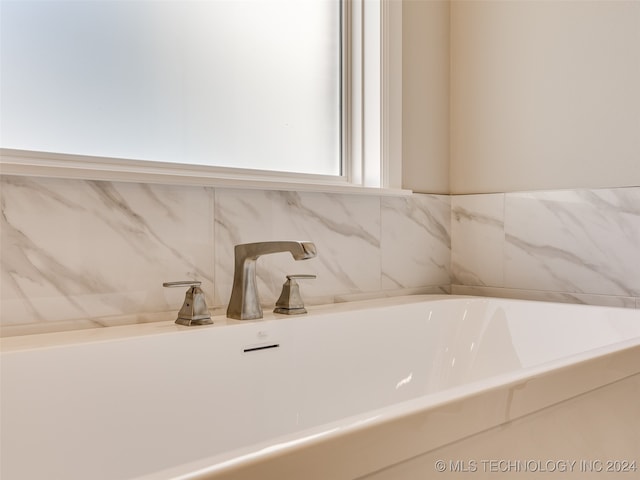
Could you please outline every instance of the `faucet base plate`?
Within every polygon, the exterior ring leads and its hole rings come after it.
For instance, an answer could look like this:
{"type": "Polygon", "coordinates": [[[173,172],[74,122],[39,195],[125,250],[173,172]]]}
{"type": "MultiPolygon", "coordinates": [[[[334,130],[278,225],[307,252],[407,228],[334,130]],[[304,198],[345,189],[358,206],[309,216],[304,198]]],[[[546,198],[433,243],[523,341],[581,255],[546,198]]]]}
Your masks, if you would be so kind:
{"type": "Polygon", "coordinates": [[[205,325],[214,324],[213,320],[209,317],[201,318],[186,318],[178,317],[175,322],[177,324],[187,326],[201,325],[205,325]]]}
{"type": "Polygon", "coordinates": [[[303,314],[307,313],[307,311],[304,307],[294,308],[293,308],[278,307],[274,309],[274,313],[278,313],[282,314],[291,315],[303,314]]]}

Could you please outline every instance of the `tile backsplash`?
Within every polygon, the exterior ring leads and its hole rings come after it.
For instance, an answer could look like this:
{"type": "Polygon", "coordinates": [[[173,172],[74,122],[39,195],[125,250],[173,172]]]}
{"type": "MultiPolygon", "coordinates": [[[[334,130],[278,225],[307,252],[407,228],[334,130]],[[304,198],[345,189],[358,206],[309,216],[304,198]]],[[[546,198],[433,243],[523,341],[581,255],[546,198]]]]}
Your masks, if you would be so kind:
{"type": "Polygon", "coordinates": [[[447,196],[418,194],[400,197],[199,187],[6,176],[1,176],[1,232],[0,323],[3,335],[8,335],[172,319],[185,298],[183,289],[163,289],[163,281],[200,279],[209,306],[221,315],[230,295],[233,273],[233,245],[240,243],[271,240],[312,240],[318,248],[318,257],[298,263],[287,253],[264,256],[258,262],[258,286],[265,309],[275,303],[287,273],[313,273],[318,279],[300,281],[303,295],[309,305],[378,296],[411,293],[452,293],[547,300],[640,308],[640,187],[629,188],[447,196]]]}
{"type": "Polygon", "coordinates": [[[3,335],[78,328],[173,318],[184,298],[184,289],[163,289],[163,281],[200,279],[209,307],[222,314],[230,295],[233,273],[233,246],[238,243],[272,240],[311,240],[317,245],[318,257],[298,263],[287,253],[264,256],[258,262],[258,286],[263,304],[274,305],[287,273],[315,273],[318,279],[301,281],[301,290],[308,304],[328,303],[356,298],[407,293],[449,293],[450,284],[450,196],[416,194],[404,197],[252,190],[4,176],[0,177],[2,214],[1,237],[0,317],[3,335]]]}
{"type": "Polygon", "coordinates": [[[586,190],[568,190],[460,196],[452,196],[452,293],[511,297],[630,307],[640,306],[640,187],[586,190]]]}

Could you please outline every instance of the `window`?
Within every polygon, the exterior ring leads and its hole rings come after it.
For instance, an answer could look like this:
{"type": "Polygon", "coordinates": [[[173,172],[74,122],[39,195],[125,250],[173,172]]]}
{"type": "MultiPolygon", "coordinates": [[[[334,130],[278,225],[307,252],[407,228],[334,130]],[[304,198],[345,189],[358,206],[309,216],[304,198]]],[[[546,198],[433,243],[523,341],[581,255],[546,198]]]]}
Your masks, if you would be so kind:
{"type": "Polygon", "coordinates": [[[75,169],[104,170],[106,164],[122,165],[125,160],[129,170],[154,165],[196,172],[199,165],[215,177],[230,168],[319,176],[323,180],[381,186],[381,47],[381,0],[214,0],[202,1],[126,0],[2,0],[0,143],[3,148],[3,172],[13,173],[23,159],[55,167],[62,161],[68,173],[75,169]]]}

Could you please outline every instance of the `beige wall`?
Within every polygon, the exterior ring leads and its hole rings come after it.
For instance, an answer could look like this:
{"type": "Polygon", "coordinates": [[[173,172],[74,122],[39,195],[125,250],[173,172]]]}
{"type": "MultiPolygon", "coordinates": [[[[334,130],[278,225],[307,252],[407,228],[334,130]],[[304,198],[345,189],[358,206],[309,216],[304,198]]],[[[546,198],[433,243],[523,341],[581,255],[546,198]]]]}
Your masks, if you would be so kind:
{"type": "MultiPolygon", "coordinates": [[[[640,1],[578,1],[574,0],[542,1],[453,1],[451,5],[451,84],[450,187],[453,194],[517,191],[522,190],[640,185],[640,1]]],[[[411,23],[419,19],[410,18],[409,33],[417,29],[411,23]]],[[[424,19],[424,29],[430,28],[430,23],[424,19]]],[[[426,84],[427,98],[432,89],[426,84]]]]}
{"type": "Polygon", "coordinates": [[[403,162],[403,187],[419,192],[436,193],[449,193],[449,54],[448,50],[449,36],[449,0],[403,0],[403,97],[402,108],[403,136],[402,142],[403,162]]]}

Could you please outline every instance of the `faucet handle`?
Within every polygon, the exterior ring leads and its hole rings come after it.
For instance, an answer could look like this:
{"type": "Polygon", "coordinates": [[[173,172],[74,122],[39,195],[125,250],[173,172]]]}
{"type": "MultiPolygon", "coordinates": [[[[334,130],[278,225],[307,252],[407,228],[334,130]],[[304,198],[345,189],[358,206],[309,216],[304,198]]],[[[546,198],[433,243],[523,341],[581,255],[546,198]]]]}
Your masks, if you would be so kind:
{"type": "Polygon", "coordinates": [[[193,287],[198,287],[201,285],[201,281],[192,281],[189,280],[185,281],[164,282],[163,287],[173,288],[176,287],[186,286],[193,287]]]}
{"type": "Polygon", "coordinates": [[[173,282],[164,282],[163,286],[168,288],[181,287],[190,287],[186,293],[184,302],[179,312],[175,323],[187,326],[212,324],[213,322],[206,303],[204,293],[200,287],[201,281],[175,281],[173,282]]]}
{"type": "Polygon", "coordinates": [[[295,274],[291,275],[286,275],[286,278],[290,280],[301,279],[314,279],[318,277],[314,274],[295,274]]]}
{"type": "Polygon", "coordinates": [[[283,288],[280,296],[275,306],[274,313],[278,313],[290,315],[301,314],[307,313],[299,289],[296,279],[315,279],[317,275],[307,274],[286,275],[287,281],[283,284],[283,288]]]}

